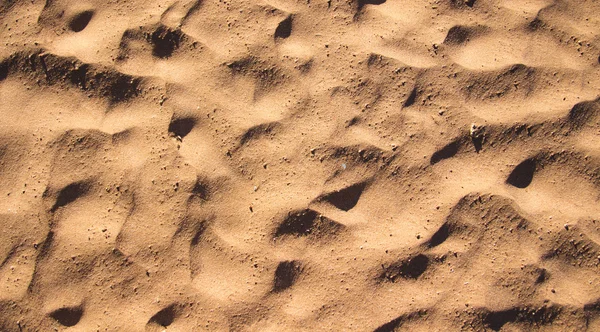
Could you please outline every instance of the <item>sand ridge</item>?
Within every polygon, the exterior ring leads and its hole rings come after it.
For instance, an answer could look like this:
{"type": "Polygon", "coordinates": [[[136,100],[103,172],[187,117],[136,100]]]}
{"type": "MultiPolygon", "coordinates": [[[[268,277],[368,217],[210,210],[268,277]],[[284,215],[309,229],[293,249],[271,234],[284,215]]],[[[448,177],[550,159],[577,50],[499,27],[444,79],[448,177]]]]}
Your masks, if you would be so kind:
{"type": "Polygon", "coordinates": [[[481,331],[592,331],[600,329],[600,138],[600,3],[596,1],[546,0],[443,0],[425,1],[383,0],[239,0],[102,1],[32,0],[0,3],[0,198],[0,331],[279,331],[283,330],[352,331],[481,331]]]}

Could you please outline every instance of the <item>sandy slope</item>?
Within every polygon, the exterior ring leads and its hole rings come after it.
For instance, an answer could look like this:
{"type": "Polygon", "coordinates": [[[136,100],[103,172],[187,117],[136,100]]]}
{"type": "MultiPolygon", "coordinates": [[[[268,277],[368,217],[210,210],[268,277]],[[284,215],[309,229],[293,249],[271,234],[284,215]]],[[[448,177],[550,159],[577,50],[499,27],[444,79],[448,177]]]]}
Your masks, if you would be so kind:
{"type": "Polygon", "coordinates": [[[381,0],[207,0],[127,1],[7,0],[0,2],[0,314],[1,331],[214,331],[388,331],[493,330],[600,331],[600,2],[591,0],[443,0],[429,1],[381,0]]]}

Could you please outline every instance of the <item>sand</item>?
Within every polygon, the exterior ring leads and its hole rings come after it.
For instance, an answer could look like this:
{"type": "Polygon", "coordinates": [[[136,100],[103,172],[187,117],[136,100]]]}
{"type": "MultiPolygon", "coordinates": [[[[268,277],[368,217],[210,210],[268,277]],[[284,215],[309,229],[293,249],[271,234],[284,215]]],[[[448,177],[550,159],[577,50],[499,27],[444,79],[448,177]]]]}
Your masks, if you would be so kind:
{"type": "Polygon", "coordinates": [[[600,322],[600,2],[589,0],[441,0],[429,1],[381,0],[205,0],[125,1],[9,0],[0,2],[0,331],[9,331],[497,331],[599,331],[600,322]]]}

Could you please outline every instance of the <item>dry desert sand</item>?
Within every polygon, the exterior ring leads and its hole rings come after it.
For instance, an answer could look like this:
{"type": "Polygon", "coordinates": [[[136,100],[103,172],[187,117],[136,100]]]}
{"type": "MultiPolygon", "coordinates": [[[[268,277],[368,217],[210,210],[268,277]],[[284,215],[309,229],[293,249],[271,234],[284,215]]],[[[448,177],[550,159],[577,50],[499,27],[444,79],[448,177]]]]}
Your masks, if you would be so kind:
{"type": "Polygon", "coordinates": [[[83,0],[2,0],[0,6],[0,331],[499,331],[600,331],[600,1],[590,0],[179,0],[83,0]]]}

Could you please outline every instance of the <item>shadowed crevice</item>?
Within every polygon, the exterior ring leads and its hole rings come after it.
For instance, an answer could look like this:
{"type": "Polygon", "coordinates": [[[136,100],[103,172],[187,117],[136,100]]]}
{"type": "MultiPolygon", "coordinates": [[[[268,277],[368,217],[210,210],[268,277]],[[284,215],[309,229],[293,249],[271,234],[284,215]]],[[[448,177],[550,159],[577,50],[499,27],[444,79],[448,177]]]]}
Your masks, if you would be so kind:
{"type": "Polygon", "coordinates": [[[292,15],[289,15],[289,16],[279,23],[275,31],[274,35],[275,39],[284,39],[290,37],[292,30],[293,19],[292,15]]]}
{"type": "Polygon", "coordinates": [[[84,30],[87,26],[93,17],[95,12],[91,10],[87,10],[79,13],[74,16],[69,23],[69,29],[74,32],[79,32],[84,30]]]}
{"type": "Polygon", "coordinates": [[[386,0],[358,0],[358,9],[361,10],[362,10],[365,5],[378,5],[382,4],[386,2],[386,0]]]}
{"type": "Polygon", "coordinates": [[[279,263],[276,269],[273,290],[275,292],[280,292],[290,287],[295,283],[299,276],[302,271],[302,267],[298,261],[285,261],[279,263]]]}
{"type": "Polygon", "coordinates": [[[533,179],[536,168],[536,161],[533,159],[527,159],[516,166],[507,178],[506,183],[518,188],[524,188],[528,187],[531,183],[533,179]]]}
{"type": "Polygon", "coordinates": [[[175,305],[169,305],[169,306],[161,310],[151,317],[148,323],[149,324],[156,324],[163,327],[167,327],[171,325],[174,321],[177,315],[177,313],[175,309],[175,305]]]}
{"type": "Polygon", "coordinates": [[[390,267],[386,268],[382,275],[380,277],[381,279],[393,282],[399,278],[408,279],[417,279],[426,271],[429,266],[430,262],[429,258],[423,254],[419,254],[409,258],[400,262],[391,265],[390,267]]]}
{"type": "Polygon", "coordinates": [[[59,192],[55,203],[51,209],[51,212],[55,212],[58,208],[63,207],[73,202],[79,198],[85,195],[89,190],[89,183],[85,182],[76,182],[68,185],[62,189],[59,192]]]}
{"type": "Polygon", "coordinates": [[[54,311],[50,313],[50,317],[51,317],[61,324],[61,325],[69,327],[74,326],[78,324],[83,314],[83,309],[80,307],[64,307],[66,308],[61,308],[54,311]]]}
{"type": "Polygon", "coordinates": [[[405,102],[404,101],[403,107],[409,107],[415,103],[417,96],[417,89],[415,86],[411,92],[409,96],[405,102]]]}
{"type": "Polygon", "coordinates": [[[172,119],[168,127],[168,131],[171,135],[176,137],[183,138],[189,134],[192,130],[196,124],[196,120],[193,118],[180,118],[176,119],[172,119]]]}
{"type": "Polygon", "coordinates": [[[286,236],[290,236],[299,237],[313,235],[316,237],[323,237],[336,234],[344,228],[344,226],[326,217],[319,214],[315,211],[310,209],[306,209],[290,212],[276,230],[274,236],[276,238],[286,236]]]}
{"type": "Polygon", "coordinates": [[[346,188],[327,194],[319,199],[325,201],[333,205],[337,208],[344,211],[348,211],[355,207],[359,200],[366,186],[366,183],[357,183],[346,188]]]}
{"type": "Polygon", "coordinates": [[[458,153],[460,146],[460,142],[458,141],[453,141],[440,149],[440,150],[434,152],[430,160],[430,164],[433,165],[445,159],[448,159],[453,157],[458,153]]]}

